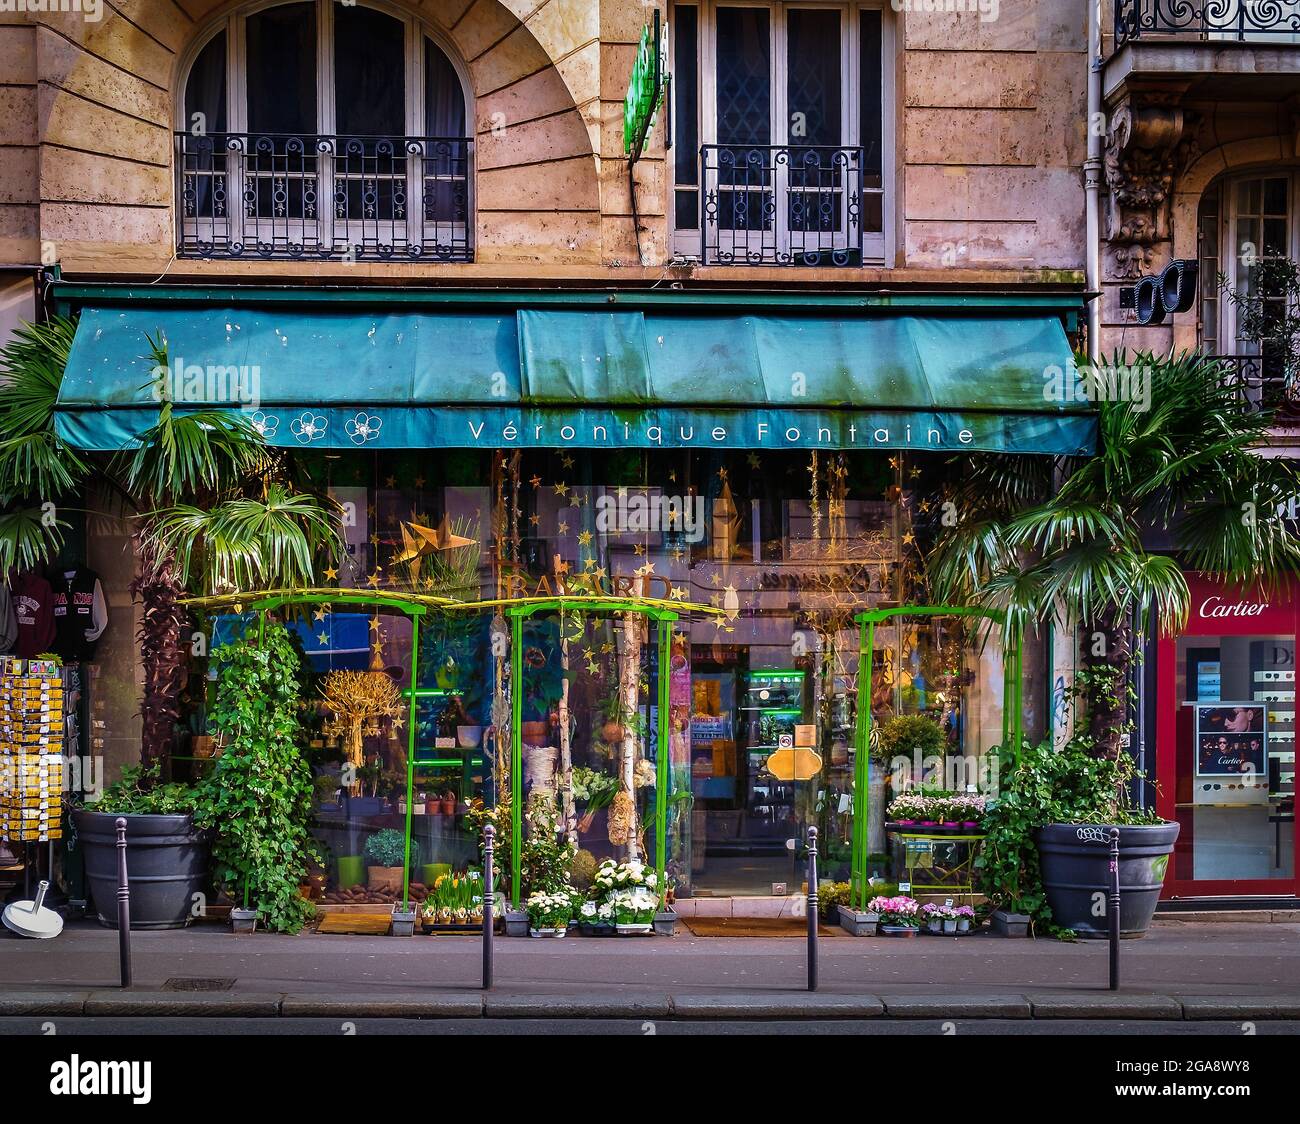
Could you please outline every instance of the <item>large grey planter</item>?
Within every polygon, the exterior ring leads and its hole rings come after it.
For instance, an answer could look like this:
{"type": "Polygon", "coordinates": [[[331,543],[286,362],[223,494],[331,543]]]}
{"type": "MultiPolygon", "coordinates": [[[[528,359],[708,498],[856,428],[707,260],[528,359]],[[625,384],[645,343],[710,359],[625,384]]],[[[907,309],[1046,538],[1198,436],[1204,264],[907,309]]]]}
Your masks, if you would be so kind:
{"type": "Polygon", "coordinates": [[[504,913],[505,936],[510,937],[529,937],[529,924],[527,911],[507,909],[504,913]]]}
{"type": "Polygon", "coordinates": [[[656,936],[674,936],[678,915],[671,908],[655,912],[653,923],[653,930],[656,936]]]}
{"type": "Polygon", "coordinates": [[[412,936],[418,916],[417,911],[413,910],[403,912],[403,911],[395,907],[392,916],[391,934],[395,936],[412,936]]]}
{"type": "Polygon", "coordinates": [[[868,911],[859,911],[849,906],[839,905],[838,909],[840,926],[851,935],[860,937],[876,935],[878,925],[880,918],[878,912],[868,911]]]}
{"type": "Polygon", "coordinates": [[[254,932],[259,915],[257,909],[246,909],[239,907],[232,907],[230,914],[231,931],[236,934],[250,934],[254,932]]]}
{"type": "MultiPolygon", "coordinates": [[[[1081,938],[1105,939],[1108,935],[1108,921],[1104,911],[1099,915],[1095,907],[1099,893],[1104,901],[1109,891],[1109,825],[1048,824],[1038,830],[1037,839],[1042,880],[1046,896],[1056,924],[1074,931],[1081,938]]],[[[1120,926],[1122,938],[1140,937],[1145,934],[1158,902],[1170,858],[1181,828],[1176,821],[1150,825],[1119,825],[1120,926]]]]}
{"type": "MultiPolygon", "coordinates": [[[[126,815],[127,859],[131,928],[145,930],[183,927],[193,918],[193,905],[208,885],[209,835],[194,828],[191,814],[163,815],[126,815]]],[[[77,845],[82,850],[90,893],[101,925],[117,928],[117,878],[116,814],[98,812],[85,808],[73,810],[73,818],[77,833],[77,845]]]]}

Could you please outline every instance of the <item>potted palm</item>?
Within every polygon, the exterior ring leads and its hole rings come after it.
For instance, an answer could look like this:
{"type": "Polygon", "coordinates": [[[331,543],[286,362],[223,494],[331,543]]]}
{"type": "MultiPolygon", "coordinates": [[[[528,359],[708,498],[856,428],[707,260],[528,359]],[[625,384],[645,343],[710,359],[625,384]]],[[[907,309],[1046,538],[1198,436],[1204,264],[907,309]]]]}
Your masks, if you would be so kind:
{"type": "Polygon", "coordinates": [[[1209,571],[1237,584],[1272,583],[1300,566],[1300,542],[1288,520],[1270,517],[1300,492],[1300,473],[1291,459],[1259,456],[1275,419],[1239,394],[1222,362],[1196,353],[1167,358],[1115,353],[1108,368],[1090,368],[1080,359],[1081,377],[1099,382],[1110,371],[1125,371],[1121,384],[1145,390],[1141,395],[1096,394],[1099,438],[1095,455],[1040,462],[992,454],[971,457],[953,501],[961,518],[940,539],[930,561],[931,578],[941,602],[971,604],[997,613],[1004,627],[1020,632],[1033,623],[1064,619],[1080,627],[1078,690],[1082,710],[1068,758],[1076,769],[1066,777],[1048,745],[1011,758],[1024,769],[1022,792],[1029,793],[1040,773],[1079,783],[1068,792],[1044,794],[1029,807],[1003,797],[985,851],[985,878],[996,897],[1016,913],[1087,933],[1091,914],[1062,894],[1072,880],[1096,880],[1097,829],[1120,828],[1121,868],[1137,881],[1123,925],[1132,936],[1145,931],[1176,838],[1177,826],[1126,802],[1131,760],[1123,745],[1132,725],[1130,694],[1134,656],[1134,622],[1153,616],[1162,629],[1177,629],[1188,618],[1190,595],[1183,569],[1209,571]],[[1166,544],[1160,554],[1149,547],[1155,538],[1166,544]]]}

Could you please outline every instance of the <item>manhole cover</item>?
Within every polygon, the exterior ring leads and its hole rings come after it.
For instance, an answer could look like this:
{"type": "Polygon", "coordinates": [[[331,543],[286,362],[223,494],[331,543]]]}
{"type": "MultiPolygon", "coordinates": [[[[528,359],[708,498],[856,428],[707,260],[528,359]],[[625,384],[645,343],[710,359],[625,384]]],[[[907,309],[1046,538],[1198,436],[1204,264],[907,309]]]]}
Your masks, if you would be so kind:
{"type": "Polygon", "coordinates": [[[176,991],[223,991],[230,990],[235,982],[235,978],[211,977],[174,977],[167,980],[163,986],[163,990],[176,991]]]}

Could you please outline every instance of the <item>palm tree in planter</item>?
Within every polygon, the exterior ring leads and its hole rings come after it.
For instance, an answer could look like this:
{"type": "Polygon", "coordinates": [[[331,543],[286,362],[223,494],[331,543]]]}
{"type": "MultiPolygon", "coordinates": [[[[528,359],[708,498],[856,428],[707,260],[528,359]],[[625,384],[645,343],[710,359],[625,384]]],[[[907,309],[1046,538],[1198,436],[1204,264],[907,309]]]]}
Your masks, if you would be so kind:
{"type": "MultiPolygon", "coordinates": [[[[172,743],[184,678],[186,614],[178,602],[188,585],[205,592],[311,584],[317,561],[335,560],[342,547],[334,501],[298,486],[292,463],[271,447],[245,417],[223,409],[178,410],[169,395],[165,375],[169,364],[165,340],[148,340],[160,387],[158,419],[114,455],[87,454],[63,442],[54,428],[54,412],[75,328],[74,320],[57,318],[41,325],[22,325],[0,356],[0,569],[27,568],[51,560],[60,549],[66,522],[57,513],[75,503],[93,481],[117,497],[132,523],[137,567],[131,591],[142,603],[138,638],[144,675],[141,754],[145,791],[172,743]]],[[[183,835],[191,834],[190,816],[168,814],[168,819],[185,820],[183,835]]],[[[136,791],[131,808],[138,813],[144,804],[136,791]]],[[[180,903],[158,903],[164,913],[180,903]]],[[[179,920],[189,915],[187,899],[179,920]]]]}
{"type": "MultiPolygon", "coordinates": [[[[1193,353],[1163,360],[1145,352],[1126,361],[1117,353],[1107,368],[1083,369],[1098,409],[1098,443],[1094,457],[1036,461],[1000,456],[975,458],[954,498],[959,521],[938,541],[929,566],[939,599],[994,609],[1009,626],[1060,620],[1079,623],[1082,701],[1086,724],[1078,727],[1078,744],[1096,758],[1119,764],[1125,732],[1131,728],[1129,693],[1134,657],[1134,621],[1145,622],[1152,614],[1161,630],[1175,630],[1186,621],[1190,596],[1182,567],[1211,573],[1231,582],[1271,586],[1298,568],[1300,544],[1280,513],[1296,493],[1300,478],[1291,460],[1258,455],[1272,419],[1235,392],[1223,363],[1193,353]],[[1118,396],[1116,387],[1143,391],[1118,396]]],[[[1122,846],[1136,846],[1139,838],[1164,833],[1156,849],[1168,855],[1177,836],[1177,824],[1123,827],[1122,846]]],[[[1102,813],[1124,819],[1125,796],[1117,792],[1102,813]]],[[[1041,824],[1040,849],[1068,829],[1041,824]]],[[[1071,825],[1074,849],[1093,854],[1099,848],[1080,844],[1071,825]]],[[[1165,865],[1163,859],[1149,908],[1153,909],[1165,865]]],[[[1063,901],[1057,915],[1074,910],[1063,901]]]]}

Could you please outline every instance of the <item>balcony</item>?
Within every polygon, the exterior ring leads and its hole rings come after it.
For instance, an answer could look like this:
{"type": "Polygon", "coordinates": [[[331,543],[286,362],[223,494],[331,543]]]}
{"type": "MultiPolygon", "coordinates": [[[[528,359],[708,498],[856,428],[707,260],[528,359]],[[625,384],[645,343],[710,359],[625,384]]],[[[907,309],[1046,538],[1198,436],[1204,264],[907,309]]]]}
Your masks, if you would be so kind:
{"type": "MultiPolygon", "coordinates": [[[[701,146],[700,232],[702,265],[858,266],[863,263],[864,218],[880,215],[882,188],[864,188],[864,151],[863,147],[722,145],[701,146]]],[[[879,232],[879,220],[865,224],[879,232]]]]}
{"type": "Polygon", "coordinates": [[[1158,36],[1177,36],[1203,40],[1249,42],[1295,42],[1300,33],[1300,6],[1291,0],[1197,0],[1115,0],[1115,45],[1120,46],[1130,40],[1158,36]]]}
{"type": "Polygon", "coordinates": [[[1237,393],[1255,409],[1275,410],[1280,420],[1292,421],[1300,415],[1300,401],[1297,397],[1297,388],[1288,384],[1285,374],[1273,373],[1270,369],[1276,364],[1268,363],[1262,355],[1212,355],[1210,357],[1225,367],[1227,384],[1236,389],[1237,393]]]}
{"type": "Polygon", "coordinates": [[[212,134],[198,136],[175,133],[177,256],[184,258],[346,261],[412,261],[465,262],[473,260],[471,209],[472,138],[438,137],[212,134]]]}

